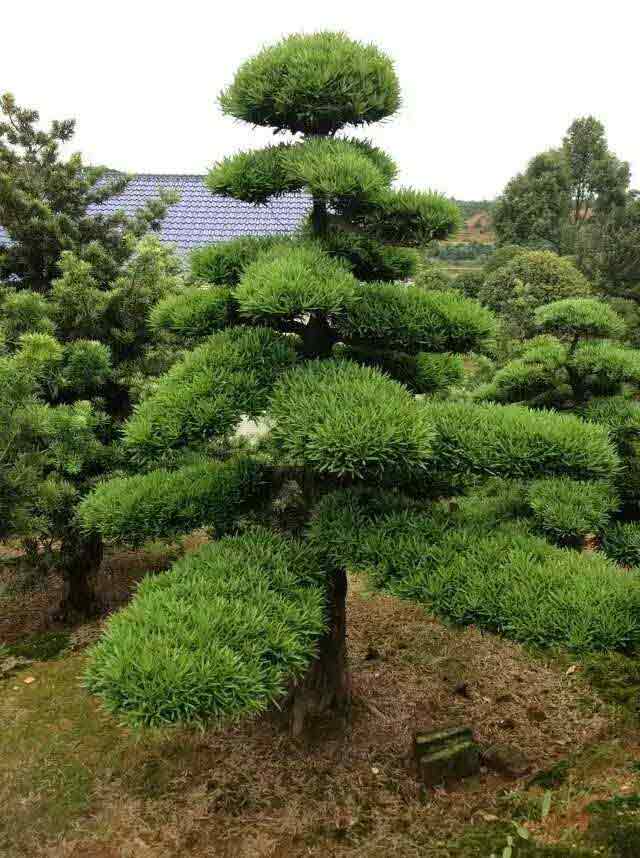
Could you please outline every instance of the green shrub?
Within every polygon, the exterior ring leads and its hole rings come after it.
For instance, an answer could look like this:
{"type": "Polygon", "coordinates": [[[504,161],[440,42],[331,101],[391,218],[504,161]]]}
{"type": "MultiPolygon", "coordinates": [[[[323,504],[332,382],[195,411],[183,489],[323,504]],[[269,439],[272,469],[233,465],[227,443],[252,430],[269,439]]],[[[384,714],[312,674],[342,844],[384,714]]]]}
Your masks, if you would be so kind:
{"type": "Polygon", "coordinates": [[[453,279],[451,283],[452,287],[462,292],[466,297],[476,299],[477,300],[484,283],[485,275],[482,271],[468,271],[460,274],[453,279]]]}
{"type": "Polygon", "coordinates": [[[278,375],[293,364],[296,358],[294,346],[288,337],[265,328],[235,327],[215,334],[173,366],[160,380],[153,393],[136,408],[123,430],[124,445],[132,461],[156,465],[173,450],[191,445],[196,446],[209,439],[223,437],[233,430],[243,414],[257,417],[266,406],[271,388],[278,375]]]}
{"type": "Polygon", "coordinates": [[[499,476],[529,479],[550,474],[565,475],[575,479],[608,479],[617,473],[620,463],[605,428],[582,420],[574,415],[538,411],[518,406],[503,406],[492,404],[457,403],[428,400],[421,404],[437,430],[433,446],[433,468],[460,478],[475,476],[499,476]]]}
{"type": "Polygon", "coordinates": [[[360,147],[345,139],[316,137],[288,149],[283,159],[283,167],[286,178],[299,187],[306,187],[313,197],[324,199],[336,208],[350,207],[374,198],[389,186],[389,180],[378,168],[375,163],[360,147]]]}
{"type": "Polygon", "coordinates": [[[292,246],[286,254],[276,252],[266,254],[247,268],[236,291],[236,296],[241,314],[255,319],[280,317],[293,318],[307,312],[320,311],[330,315],[339,315],[356,300],[357,282],[339,261],[324,254],[320,248],[309,245],[292,246]]]}
{"type": "Polygon", "coordinates": [[[319,472],[362,479],[397,479],[425,472],[430,457],[433,430],[429,419],[405,388],[371,368],[361,366],[349,361],[325,361],[309,363],[282,377],[276,385],[271,399],[270,414],[276,422],[271,435],[281,454],[291,463],[305,462],[319,472]]]}
{"type": "Polygon", "coordinates": [[[183,341],[187,341],[208,335],[226,326],[232,317],[232,295],[231,290],[220,288],[187,287],[178,294],[169,296],[159,302],[152,308],[149,318],[149,324],[154,333],[165,332],[178,337],[183,341]]]}
{"type": "Polygon", "coordinates": [[[334,349],[334,357],[344,357],[366,366],[374,367],[389,375],[394,379],[403,383],[415,393],[431,393],[440,392],[460,382],[464,375],[464,365],[461,356],[448,353],[429,353],[421,352],[416,355],[409,355],[401,352],[383,351],[379,352],[365,347],[347,346],[339,343],[334,349]]]}
{"type": "Polygon", "coordinates": [[[83,340],[76,340],[65,345],[63,363],[61,374],[61,384],[67,390],[71,390],[78,395],[92,395],[109,380],[112,374],[111,350],[107,345],[97,341],[83,340]]]}
{"type": "Polygon", "coordinates": [[[425,289],[429,289],[445,291],[452,286],[452,278],[447,275],[442,269],[433,265],[422,265],[420,269],[414,278],[415,285],[425,289]]]}
{"type": "Polygon", "coordinates": [[[173,471],[154,470],[146,474],[115,478],[101,484],[79,506],[79,517],[85,531],[98,531],[105,540],[137,546],[152,538],[163,538],[186,533],[203,526],[211,527],[217,535],[230,531],[245,509],[254,502],[261,486],[261,469],[255,461],[240,458],[222,462],[204,459],[173,471]]]}
{"type": "Polygon", "coordinates": [[[630,349],[605,341],[593,341],[580,344],[571,358],[571,367],[583,378],[587,378],[591,389],[596,393],[616,392],[621,384],[627,382],[640,383],[640,351],[630,349]]]}
{"type": "Polygon", "coordinates": [[[605,529],[602,535],[602,551],[612,560],[623,565],[634,566],[640,566],[640,523],[634,522],[616,522],[605,529]]]}
{"type": "Polygon", "coordinates": [[[369,232],[380,240],[386,242],[421,247],[433,240],[445,238],[456,231],[461,225],[460,211],[454,202],[439,193],[430,191],[424,192],[409,188],[385,189],[379,193],[375,201],[365,207],[359,218],[369,232]]]}
{"type": "Polygon", "coordinates": [[[236,286],[239,282],[246,267],[257,259],[260,254],[279,244],[286,245],[287,240],[280,237],[255,237],[247,236],[228,241],[220,242],[194,249],[189,256],[189,261],[191,276],[194,281],[217,285],[236,286]]]}
{"type": "Polygon", "coordinates": [[[481,302],[507,319],[526,334],[534,330],[534,314],[538,307],[563,298],[588,297],[592,290],[587,280],[570,261],[549,251],[527,251],[515,254],[510,262],[498,268],[488,275],[478,295],[481,302]]]}
{"type": "Polygon", "coordinates": [[[431,353],[421,352],[416,356],[417,368],[415,382],[416,391],[422,393],[431,393],[444,390],[461,382],[464,376],[464,366],[462,358],[458,355],[447,353],[431,353]]]}
{"type": "Polygon", "coordinates": [[[288,176],[285,171],[285,155],[294,148],[294,144],[279,144],[259,150],[243,151],[227,157],[214,164],[204,182],[212,193],[229,196],[254,204],[264,203],[271,197],[294,191],[300,190],[302,186],[300,182],[288,176]]]}
{"type": "Polygon", "coordinates": [[[370,284],[360,290],[358,302],[351,307],[347,317],[339,321],[339,331],[346,340],[365,341],[368,347],[393,349],[410,353],[451,351],[463,352],[484,347],[490,342],[495,332],[495,322],[491,314],[477,303],[452,291],[442,292],[425,290],[416,286],[399,286],[388,284],[370,284]]]}
{"type": "Polygon", "coordinates": [[[640,575],[633,573],[624,574],[601,555],[589,555],[555,547],[529,531],[526,523],[518,518],[526,508],[526,493],[522,484],[495,482],[484,500],[481,493],[463,502],[453,515],[439,502],[421,510],[415,503],[388,493],[372,501],[371,496],[351,490],[327,495],[316,508],[311,526],[311,539],[324,544],[333,561],[367,573],[373,585],[403,597],[426,603],[431,609],[460,624],[473,624],[521,642],[545,646],[562,645],[579,652],[616,650],[633,652],[640,644],[640,575]]]}
{"type": "Polygon", "coordinates": [[[601,482],[576,481],[565,478],[547,478],[531,482],[528,491],[528,498],[536,524],[554,539],[559,541],[578,540],[590,534],[600,533],[606,526],[612,514],[617,508],[619,501],[608,484],[601,482]]]}
{"type": "Polygon", "coordinates": [[[135,725],[164,726],[180,721],[205,722],[258,714],[284,695],[290,681],[302,676],[315,652],[316,641],[324,629],[324,593],[321,568],[312,548],[263,530],[214,542],[178,561],[170,571],[143,580],[131,604],[110,618],[102,640],[91,650],[85,681],[89,690],[102,696],[108,708],[135,725]]]}
{"type": "Polygon", "coordinates": [[[40,294],[27,289],[16,291],[6,287],[0,290],[0,329],[8,345],[15,345],[23,333],[35,333],[52,334],[56,327],[50,317],[51,308],[46,298],[40,294]]]}
{"type": "Polygon", "coordinates": [[[417,255],[414,249],[384,245],[366,236],[337,229],[331,229],[322,238],[322,247],[326,253],[341,260],[358,280],[367,282],[405,280],[413,275],[417,263],[417,255]]]}
{"type": "Polygon", "coordinates": [[[224,113],[255,125],[263,125],[305,134],[330,134],[345,125],[358,125],[374,122],[393,114],[400,105],[399,86],[391,60],[372,45],[365,45],[350,39],[342,33],[323,32],[310,35],[293,35],[264,50],[240,66],[232,84],[219,98],[224,113]]]}
{"type": "Polygon", "coordinates": [[[580,336],[607,337],[617,338],[624,334],[625,326],[623,321],[606,303],[590,298],[568,298],[563,300],[555,301],[538,308],[535,312],[535,325],[543,331],[550,331],[572,337],[580,336]]]}
{"type": "Polygon", "coordinates": [[[518,255],[528,252],[526,247],[511,244],[499,247],[492,253],[483,266],[483,272],[485,277],[508,264],[518,255]]]}

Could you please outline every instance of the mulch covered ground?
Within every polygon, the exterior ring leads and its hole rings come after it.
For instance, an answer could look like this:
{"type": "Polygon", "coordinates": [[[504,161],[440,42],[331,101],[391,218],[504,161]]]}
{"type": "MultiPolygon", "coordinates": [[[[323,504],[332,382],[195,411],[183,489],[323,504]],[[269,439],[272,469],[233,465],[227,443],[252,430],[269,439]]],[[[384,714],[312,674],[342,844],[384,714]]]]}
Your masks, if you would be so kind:
{"type": "MultiPolygon", "coordinates": [[[[533,772],[617,738],[618,724],[576,672],[541,662],[513,644],[471,628],[463,630],[448,628],[416,606],[389,597],[367,594],[360,579],[352,579],[349,601],[349,649],[353,673],[354,707],[349,725],[324,722],[315,726],[303,740],[292,741],[273,717],[204,733],[182,731],[139,737],[104,713],[79,685],[83,656],[79,650],[99,632],[99,623],[75,630],[68,656],[26,668],[33,682],[25,684],[24,671],[9,678],[1,712],[10,760],[0,800],[12,816],[3,844],[12,843],[10,855],[45,855],[51,858],[173,858],[179,856],[227,858],[290,858],[324,856],[363,858],[447,856],[450,844],[468,825],[482,825],[505,814],[504,798],[526,782],[485,771],[449,790],[426,790],[417,781],[409,755],[413,731],[470,723],[480,744],[507,743],[525,752],[533,772]],[[53,759],[56,773],[82,771],[85,794],[62,812],[55,803],[70,793],[64,777],[41,775],[53,759]],[[55,749],[33,757],[33,734],[57,736],[55,749]],[[60,730],[69,731],[69,742],[60,740],[60,730]],[[20,732],[26,721],[32,720],[30,730],[20,732]]],[[[123,563],[132,573],[119,579],[122,593],[129,592],[140,571],[136,563],[123,563]]],[[[548,823],[558,825],[555,806],[548,823]]]]}

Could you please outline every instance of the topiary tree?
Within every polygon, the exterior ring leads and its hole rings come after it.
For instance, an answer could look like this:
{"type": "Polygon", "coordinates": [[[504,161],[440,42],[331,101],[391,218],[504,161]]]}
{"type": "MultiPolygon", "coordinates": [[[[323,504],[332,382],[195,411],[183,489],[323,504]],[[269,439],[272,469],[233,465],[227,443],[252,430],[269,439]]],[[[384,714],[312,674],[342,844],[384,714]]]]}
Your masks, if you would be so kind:
{"type": "Polygon", "coordinates": [[[193,288],[157,303],[150,316],[154,329],[191,347],[138,406],[123,428],[122,449],[130,474],[101,484],[81,504],[84,531],[136,545],[150,535],[177,533],[205,525],[217,539],[167,573],[144,583],[131,605],[115,617],[92,655],[86,681],[113,709],[135,723],[161,724],[253,715],[276,702],[289,713],[293,732],[299,732],[308,715],[344,710],[351,698],[346,645],[346,554],[334,551],[314,513],[320,500],[347,487],[382,499],[385,486],[402,505],[402,492],[431,509],[444,481],[465,483],[495,473],[536,477],[549,471],[590,480],[616,469],[619,461],[604,429],[571,416],[544,415],[522,409],[416,399],[412,390],[440,391],[461,375],[460,354],[488,347],[495,331],[491,312],[452,289],[443,292],[392,282],[399,272],[397,242],[412,246],[450,232],[457,223],[457,207],[436,194],[390,188],[395,169],[387,157],[371,145],[336,135],[346,124],[361,125],[391,115],[398,105],[398,84],[389,58],[338,33],[291,37],[246,62],[220,100],[224,111],[237,118],[304,135],[294,142],[231,157],[217,164],[207,180],[212,190],[256,202],[294,188],[307,190],[313,202],[309,222],[301,237],[284,243],[235,242],[199,253],[192,260],[193,288]],[[259,420],[260,437],[247,445],[234,435],[243,416],[259,420]],[[387,283],[371,280],[385,267],[387,283]],[[354,264],[353,247],[366,249],[354,264]]]}

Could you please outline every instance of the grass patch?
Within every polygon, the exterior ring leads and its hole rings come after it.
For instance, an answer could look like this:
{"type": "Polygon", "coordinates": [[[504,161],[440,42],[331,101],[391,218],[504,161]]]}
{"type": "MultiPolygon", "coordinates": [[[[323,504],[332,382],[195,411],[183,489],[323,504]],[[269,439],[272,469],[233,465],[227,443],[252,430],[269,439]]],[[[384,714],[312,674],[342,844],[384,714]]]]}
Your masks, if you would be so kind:
{"type": "Polygon", "coordinates": [[[67,632],[50,632],[36,635],[6,646],[6,655],[28,659],[32,661],[47,661],[58,657],[68,646],[71,635],[67,632]]]}

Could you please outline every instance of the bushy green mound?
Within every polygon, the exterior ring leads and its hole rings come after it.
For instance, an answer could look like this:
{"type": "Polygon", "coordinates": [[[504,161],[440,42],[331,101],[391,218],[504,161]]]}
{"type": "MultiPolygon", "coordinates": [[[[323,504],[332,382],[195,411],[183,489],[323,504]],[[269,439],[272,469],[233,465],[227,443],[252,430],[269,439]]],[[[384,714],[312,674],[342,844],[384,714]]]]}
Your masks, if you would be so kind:
{"type": "Polygon", "coordinates": [[[233,287],[240,281],[243,271],[250,264],[263,252],[272,248],[277,245],[287,246],[288,240],[281,237],[269,236],[260,237],[246,236],[235,239],[204,246],[194,249],[191,253],[189,259],[191,276],[194,281],[233,287]]]}
{"type": "Polygon", "coordinates": [[[433,461],[436,468],[462,480],[475,476],[499,476],[528,479],[549,474],[566,475],[576,479],[609,479],[618,472],[620,462],[605,427],[582,420],[574,415],[545,412],[517,406],[485,405],[427,400],[422,405],[437,430],[433,448],[433,461]]]}
{"type": "Polygon", "coordinates": [[[200,444],[206,440],[224,436],[233,430],[242,415],[257,416],[266,406],[270,390],[279,374],[294,363],[296,355],[292,342],[285,336],[265,328],[238,327],[225,330],[214,335],[176,364],[161,378],[155,391],[139,405],[124,428],[124,445],[131,459],[143,463],[157,464],[165,456],[177,448],[200,444]]]}
{"type": "Polygon", "coordinates": [[[486,278],[478,294],[479,299],[487,306],[510,321],[520,330],[530,334],[535,330],[534,315],[537,307],[565,298],[589,297],[592,291],[588,281],[569,260],[549,251],[519,251],[515,252],[510,261],[492,271],[486,278]]]}
{"type": "Polygon", "coordinates": [[[430,458],[433,428],[427,415],[404,387],[373,369],[348,361],[326,361],[309,363],[282,377],[275,387],[270,404],[270,414],[276,422],[271,435],[282,456],[291,463],[305,462],[321,473],[365,479],[397,479],[423,474],[430,458]]]}
{"type": "Polygon", "coordinates": [[[535,521],[543,531],[555,540],[563,541],[580,539],[590,534],[598,534],[605,528],[611,516],[617,508],[619,502],[610,485],[604,482],[577,481],[566,478],[547,478],[531,482],[528,491],[528,499],[535,521]]]}
{"type": "Polygon", "coordinates": [[[491,340],[495,332],[494,316],[476,302],[454,292],[427,291],[416,286],[399,286],[388,284],[371,284],[360,290],[358,302],[350,308],[348,316],[339,323],[340,332],[347,341],[365,342],[368,347],[378,347],[413,353],[420,352],[464,352],[473,349],[480,350],[491,340]]]}
{"type": "Polygon", "coordinates": [[[321,32],[313,35],[293,35],[264,50],[240,66],[230,87],[220,95],[220,102],[224,113],[253,124],[309,134],[331,134],[345,125],[360,125],[377,121],[393,114],[400,105],[399,85],[391,60],[373,45],[365,45],[350,39],[342,33],[321,32]]]}
{"type": "Polygon", "coordinates": [[[325,627],[323,572],[312,548],[260,529],[238,537],[227,537],[183,558],[168,572],[144,579],[130,605],[110,618],[104,636],[91,651],[85,681],[89,690],[102,696],[108,708],[135,725],[162,726],[180,722],[203,722],[258,714],[285,694],[289,682],[303,674],[314,654],[316,642],[325,627]]]}
{"type": "Polygon", "coordinates": [[[343,262],[358,280],[367,282],[404,280],[412,276],[417,264],[417,251],[413,249],[381,244],[365,235],[349,232],[339,229],[330,229],[322,238],[322,246],[325,252],[342,260],[343,262]]]}
{"type": "Polygon", "coordinates": [[[286,254],[277,251],[265,254],[247,268],[235,293],[241,314],[255,319],[294,318],[302,314],[320,311],[330,316],[339,315],[356,300],[357,282],[339,261],[328,256],[317,247],[310,245],[291,246],[286,254]]]}
{"type": "Polygon", "coordinates": [[[149,327],[157,333],[164,332],[175,336],[186,342],[208,335],[228,325],[233,315],[231,290],[220,288],[191,287],[162,300],[153,307],[149,316],[149,327]]]}
{"type": "MultiPolygon", "coordinates": [[[[390,180],[389,170],[385,173],[379,169],[375,159],[371,158],[364,147],[346,139],[316,137],[290,148],[283,159],[283,169],[288,180],[300,187],[306,187],[312,196],[322,198],[339,210],[356,206],[375,198],[388,188],[390,180]]],[[[390,165],[393,171],[393,163],[377,149],[390,165]]]]}
{"type": "Polygon", "coordinates": [[[602,549],[609,558],[623,565],[640,566],[640,522],[618,522],[605,529],[602,538],[602,549]]]}
{"type": "Polygon", "coordinates": [[[461,356],[449,353],[434,353],[420,352],[416,355],[390,351],[376,351],[365,347],[347,346],[340,344],[334,348],[334,356],[344,357],[366,366],[375,367],[401,382],[415,393],[430,394],[444,391],[448,388],[461,382],[464,376],[464,364],[461,356]]]}
{"type": "Polygon", "coordinates": [[[420,247],[432,241],[445,238],[458,230],[461,224],[460,211],[456,203],[439,193],[430,191],[424,192],[406,187],[389,189],[380,193],[358,214],[357,219],[371,234],[384,242],[420,247]]]}
{"type": "Polygon", "coordinates": [[[151,538],[162,538],[187,533],[196,528],[206,526],[211,528],[219,535],[228,531],[257,496],[261,485],[261,467],[253,460],[240,458],[222,462],[206,459],[172,471],[162,469],[143,474],[112,479],[98,486],[79,506],[79,516],[85,531],[98,531],[104,539],[136,546],[151,538]]]}
{"type": "Polygon", "coordinates": [[[615,338],[622,336],[625,330],[624,321],[611,307],[602,301],[588,298],[569,298],[553,302],[538,308],[534,316],[536,327],[543,331],[549,331],[566,336],[610,337],[615,338]]]}
{"type": "Polygon", "coordinates": [[[422,510],[415,504],[391,495],[374,499],[363,493],[348,491],[327,496],[316,510],[310,536],[325,546],[335,562],[347,562],[352,568],[366,571],[375,587],[424,603],[441,615],[461,624],[474,624],[518,641],[545,646],[562,645],[579,652],[616,650],[635,651],[640,645],[640,576],[635,572],[626,574],[600,554],[591,555],[554,547],[528,529],[526,522],[509,517],[519,511],[518,491],[502,509],[503,522],[496,524],[497,504],[490,505],[488,516],[482,516],[483,497],[453,515],[439,503],[422,510]]]}

